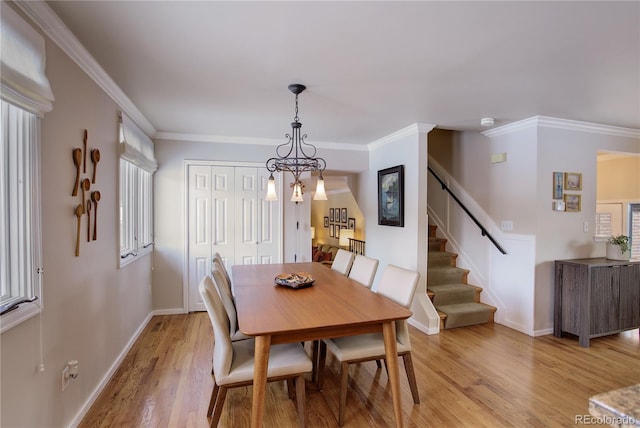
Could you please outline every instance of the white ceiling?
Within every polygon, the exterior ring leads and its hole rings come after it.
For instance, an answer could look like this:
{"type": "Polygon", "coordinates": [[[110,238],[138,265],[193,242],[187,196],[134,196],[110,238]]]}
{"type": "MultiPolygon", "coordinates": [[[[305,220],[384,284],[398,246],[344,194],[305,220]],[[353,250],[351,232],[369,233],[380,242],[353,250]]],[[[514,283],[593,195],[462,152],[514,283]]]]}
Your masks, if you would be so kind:
{"type": "Polygon", "coordinates": [[[443,129],[479,130],[481,117],[494,117],[496,126],[538,115],[640,129],[640,2],[586,1],[550,2],[434,2],[321,2],[51,1],[49,5],[159,132],[220,136],[284,139],[294,114],[294,96],[286,89],[289,83],[304,83],[308,88],[300,97],[300,119],[310,142],[366,144],[414,123],[434,124],[443,129]]]}

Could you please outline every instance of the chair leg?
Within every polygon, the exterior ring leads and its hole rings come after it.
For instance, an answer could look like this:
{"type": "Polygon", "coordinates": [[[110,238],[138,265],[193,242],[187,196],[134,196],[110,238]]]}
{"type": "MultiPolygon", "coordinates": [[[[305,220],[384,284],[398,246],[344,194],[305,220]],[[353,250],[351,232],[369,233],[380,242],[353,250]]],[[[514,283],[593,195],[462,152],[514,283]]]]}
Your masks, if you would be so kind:
{"type": "Polygon", "coordinates": [[[340,373],[341,377],[340,393],[339,406],[339,413],[338,422],[339,426],[343,426],[346,406],[347,393],[348,379],[348,368],[349,366],[347,362],[341,362],[341,369],[340,373]]]}
{"type": "Polygon", "coordinates": [[[212,428],[216,428],[220,419],[226,397],[228,387],[221,386],[218,393],[214,407],[213,415],[212,415],[210,427],[212,428]]]}
{"type": "Polygon", "coordinates": [[[220,388],[214,379],[214,384],[211,396],[207,414],[207,417],[211,417],[218,394],[220,388]]]}
{"type": "Polygon", "coordinates": [[[305,408],[305,381],[303,375],[298,375],[295,380],[295,387],[296,401],[300,427],[303,428],[305,427],[305,421],[306,417],[305,408]]]}
{"type": "Polygon", "coordinates": [[[322,390],[323,384],[323,378],[326,360],[326,345],[323,341],[319,341],[319,354],[318,358],[317,381],[317,386],[318,390],[322,390]]]}
{"type": "Polygon", "coordinates": [[[314,340],[312,343],[312,364],[313,362],[311,380],[317,383],[318,369],[319,344],[320,340],[314,340]]]}
{"type": "Polygon", "coordinates": [[[416,380],[415,373],[412,361],[411,353],[409,352],[403,355],[403,360],[405,367],[405,369],[410,387],[412,393],[414,404],[420,404],[418,389],[416,380]]]}
{"type": "Polygon", "coordinates": [[[293,379],[290,378],[286,380],[286,382],[289,399],[293,400],[295,397],[295,395],[297,392],[294,386],[294,382],[293,379]]]}
{"type": "Polygon", "coordinates": [[[381,363],[380,360],[376,360],[376,364],[378,369],[382,368],[381,367],[381,363]]]}

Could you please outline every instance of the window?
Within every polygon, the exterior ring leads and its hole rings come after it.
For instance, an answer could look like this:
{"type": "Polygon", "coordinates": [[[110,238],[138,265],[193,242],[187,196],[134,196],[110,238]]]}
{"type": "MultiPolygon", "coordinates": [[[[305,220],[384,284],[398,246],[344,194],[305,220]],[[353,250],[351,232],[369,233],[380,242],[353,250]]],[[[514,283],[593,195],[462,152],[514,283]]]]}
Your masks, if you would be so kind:
{"type": "Polygon", "coordinates": [[[640,259],[640,204],[630,204],[629,228],[631,241],[631,258],[635,260],[636,259],[640,259]]]}
{"type": "Polygon", "coordinates": [[[612,234],[612,212],[602,212],[600,213],[596,213],[595,228],[595,234],[596,238],[604,238],[608,239],[612,234]]]}
{"type": "MultiPolygon", "coordinates": [[[[15,310],[20,302],[37,299],[40,294],[41,252],[40,226],[39,139],[39,119],[36,115],[1,100],[2,128],[2,149],[0,153],[0,175],[1,179],[0,200],[2,207],[0,214],[0,240],[2,247],[2,257],[0,257],[0,303],[7,316],[15,310]]],[[[2,323],[2,331],[14,325],[3,316],[2,323]]],[[[36,304],[28,312],[39,312],[40,305],[36,304]]],[[[22,318],[13,314],[12,318],[19,322],[22,318]]]]}
{"type": "Polygon", "coordinates": [[[47,78],[44,73],[46,61],[43,38],[6,3],[2,1],[1,6],[1,60],[2,78],[0,96],[0,105],[2,144],[0,151],[0,305],[1,318],[0,331],[5,331],[40,312],[42,305],[41,295],[42,269],[40,185],[40,123],[42,115],[52,109],[53,95],[47,78]]]}
{"type": "Polygon", "coordinates": [[[120,114],[120,146],[121,150],[120,167],[120,248],[121,266],[126,265],[137,257],[151,251],[153,244],[153,173],[157,167],[153,151],[153,143],[140,129],[123,114],[120,114]]]}

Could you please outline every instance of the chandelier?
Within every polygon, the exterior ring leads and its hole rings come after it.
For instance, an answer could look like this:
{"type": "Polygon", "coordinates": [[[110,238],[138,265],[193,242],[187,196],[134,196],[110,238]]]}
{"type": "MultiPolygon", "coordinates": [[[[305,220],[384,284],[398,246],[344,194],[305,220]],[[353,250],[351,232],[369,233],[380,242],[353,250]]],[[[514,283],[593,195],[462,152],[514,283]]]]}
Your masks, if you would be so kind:
{"type": "Polygon", "coordinates": [[[306,89],[306,85],[298,84],[292,84],[287,87],[295,96],[295,113],[294,120],[291,124],[292,133],[284,135],[289,141],[276,147],[276,156],[266,160],[266,168],[271,173],[268,182],[266,201],[277,201],[277,197],[273,172],[289,172],[294,176],[294,181],[291,186],[293,190],[291,200],[297,203],[303,201],[302,195],[304,186],[300,179],[302,172],[319,172],[314,200],[327,200],[322,173],[326,167],[326,163],[324,159],[315,156],[317,151],[315,146],[305,141],[307,135],[301,133],[302,124],[299,120],[298,113],[298,95],[306,89]]]}

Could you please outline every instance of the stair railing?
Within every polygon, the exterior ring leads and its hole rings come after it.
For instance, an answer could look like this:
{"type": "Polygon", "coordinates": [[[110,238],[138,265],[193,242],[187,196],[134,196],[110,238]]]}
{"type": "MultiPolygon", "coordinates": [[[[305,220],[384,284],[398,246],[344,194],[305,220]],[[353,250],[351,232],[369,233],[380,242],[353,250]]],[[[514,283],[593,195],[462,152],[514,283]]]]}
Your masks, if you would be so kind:
{"type": "Polygon", "coordinates": [[[449,194],[458,204],[465,212],[474,223],[480,228],[482,236],[487,237],[499,251],[503,254],[508,254],[492,236],[488,231],[477,219],[469,210],[451,190],[446,184],[436,173],[429,165],[428,170],[436,179],[440,184],[443,190],[447,191],[449,194]]]}

